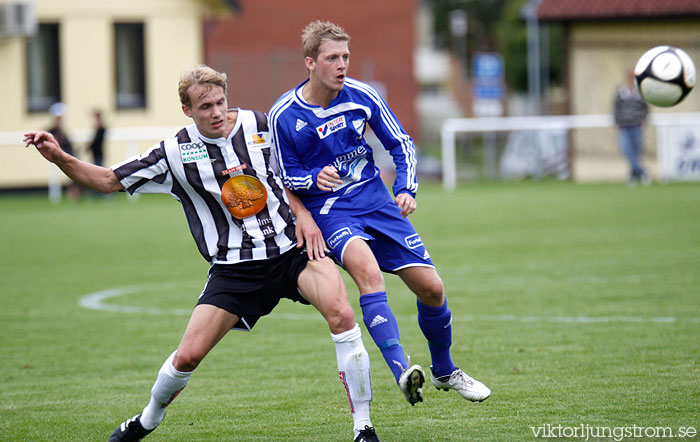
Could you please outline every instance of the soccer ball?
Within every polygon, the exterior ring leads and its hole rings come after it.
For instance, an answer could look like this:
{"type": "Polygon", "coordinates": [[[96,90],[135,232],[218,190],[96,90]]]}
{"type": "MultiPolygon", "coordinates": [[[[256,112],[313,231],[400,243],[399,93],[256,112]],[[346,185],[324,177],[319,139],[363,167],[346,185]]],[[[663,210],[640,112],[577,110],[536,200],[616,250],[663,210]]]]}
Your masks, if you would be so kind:
{"type": "Polygon", "coordinates": [[[654,105],[664,107],[670,107],[680,102],[689,94],[696,82],[696,70],[693,62],[686,52],[678,48],[664,45],[655,47],[642,54],[635,67],[634,72],[637,87],[642,97],[648,102],[654,105]]]}

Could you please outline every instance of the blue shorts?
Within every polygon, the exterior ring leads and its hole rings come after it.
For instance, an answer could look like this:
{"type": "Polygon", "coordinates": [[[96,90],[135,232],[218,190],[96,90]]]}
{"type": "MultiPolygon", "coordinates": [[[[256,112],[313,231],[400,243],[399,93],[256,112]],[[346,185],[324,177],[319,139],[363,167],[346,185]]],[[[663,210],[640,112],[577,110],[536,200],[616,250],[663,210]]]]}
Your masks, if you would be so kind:
{"type": "Polygon", "coordinates": [[[351,212],[340,210],[332,210],[329,214],[317,215],[315,219],[326,241],[327,246],[335,258],[342,264],[343,256],[348,244],[353,240],[360,239],[366,240],[383,272],[394,272],[407,267],[420,266],[435,268],[420,237],[408,219],[401,216],[399,207],[392,201],[388,204],[370,213],[356,215],[351,212]]]}

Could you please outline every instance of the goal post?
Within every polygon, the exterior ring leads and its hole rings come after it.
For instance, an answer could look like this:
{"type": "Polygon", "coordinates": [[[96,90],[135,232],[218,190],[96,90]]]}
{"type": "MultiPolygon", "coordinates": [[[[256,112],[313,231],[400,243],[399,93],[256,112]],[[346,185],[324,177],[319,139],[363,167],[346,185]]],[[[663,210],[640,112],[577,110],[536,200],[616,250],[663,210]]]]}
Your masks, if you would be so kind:
{"type": "MultiPolygon", "coordinates": [[[[443,187],[447,190],[454,190],[457,184],[457,167],[456,148],[457,134],[488,134],[502,132],[568,131],[575,129],[614,128],[613,116],[606,114],[586,115],[536,116],[496,117],[478,118],[453,118],[445,120],[441,128],[441,162],[443,187]]],[[[700,179],[700,113],[651,113],[648,123],[656,129],[657,155],[657,162],[661,179],[669,180],[676,179],[700,179]],[[679,154],[686,155],[693,149],[691,158],[678,159],[679,154]],[[692,149],[688,146],[689,142],[694,142],[692,149]]]]}

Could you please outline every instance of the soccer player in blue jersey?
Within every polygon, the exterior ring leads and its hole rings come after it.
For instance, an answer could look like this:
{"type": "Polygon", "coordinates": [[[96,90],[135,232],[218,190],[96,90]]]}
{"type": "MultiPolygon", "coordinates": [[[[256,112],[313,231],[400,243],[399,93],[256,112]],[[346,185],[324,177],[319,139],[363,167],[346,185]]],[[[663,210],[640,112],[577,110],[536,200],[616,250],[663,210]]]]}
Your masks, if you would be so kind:
{"type": "Polygon", "coordinates": [[[415,145],[384,101],[371,86],[346,76],[350,58],[349,46],[350,36],[340,27],[330,22],[316,21],[306,26],[302,34],[302,47],[309,78],[280,97],[270,111],[269,120],[285,185],[299,196],[318,224],[330,250],[358,285],[364,323],[394,375],[403,394],[411,405],[423,400],[424,373],[420,365],[411,365],[401,345],[397,322],[388,302],[382,271],[396,273],[417,296],[418,323],[428,343],[432,361],[430,376],[435,388],[446,390],[453,389],[470,401],[484,401],[491,393],[490,389],[455,366],[451,358],[452,316],[445,297],[443,284],[419,235],[406,217],[416,209],[416,158],[415,145]],[[393,199],[380,178],[380,170],[374,163],[372,150],[363,136],[368,125],[391,155],[396,166],[396,178],[393,185],[393,199]]]}

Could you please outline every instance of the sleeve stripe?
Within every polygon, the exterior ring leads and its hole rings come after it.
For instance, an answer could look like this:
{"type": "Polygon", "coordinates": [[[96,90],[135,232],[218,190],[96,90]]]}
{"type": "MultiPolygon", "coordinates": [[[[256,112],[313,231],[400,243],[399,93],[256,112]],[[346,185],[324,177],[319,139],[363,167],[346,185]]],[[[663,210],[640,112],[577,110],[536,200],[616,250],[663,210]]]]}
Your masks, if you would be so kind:
{"type": "Polygon", "coordinates": [[[418,187],[415,167],[416,163],[416,158],[415,145],[410,141],[410,136],[401,130],[399,123],[393,116],[385,103],[377,93],[369,86],[351,79],[346,79],[346,85],[362,92],[378,105],[380,109],[381,120],[390,133],[400,142],[405,158],[405,163],[407,167],[406,188],[415,193],[418,187]]]}
{"type": "Polygon", "coordinates": [[[164,160],[164,152],[162,148],[162,142],[161,142],[137,158],[131,158],[119,163],[112,167],[115,173],[120,180],[127,176],[129,176],[142,169],[147,169],[161,161],[164,160]]]}
{"type": "Polygon", "coordinates": [[[297,177],[292,177],[287,174],[282,153],[278,141],[278,119],[281,115],[294,101],[294,90],[291,90],[278,101],[271,109],[269,117],[271,129],[273,133],[273,142],[277,155],[279,165],[282,172],[283,180],[285,185],[292,190],[301,189],[309,189],[313,184],[313,176],[309,175],[297,177]]]}

